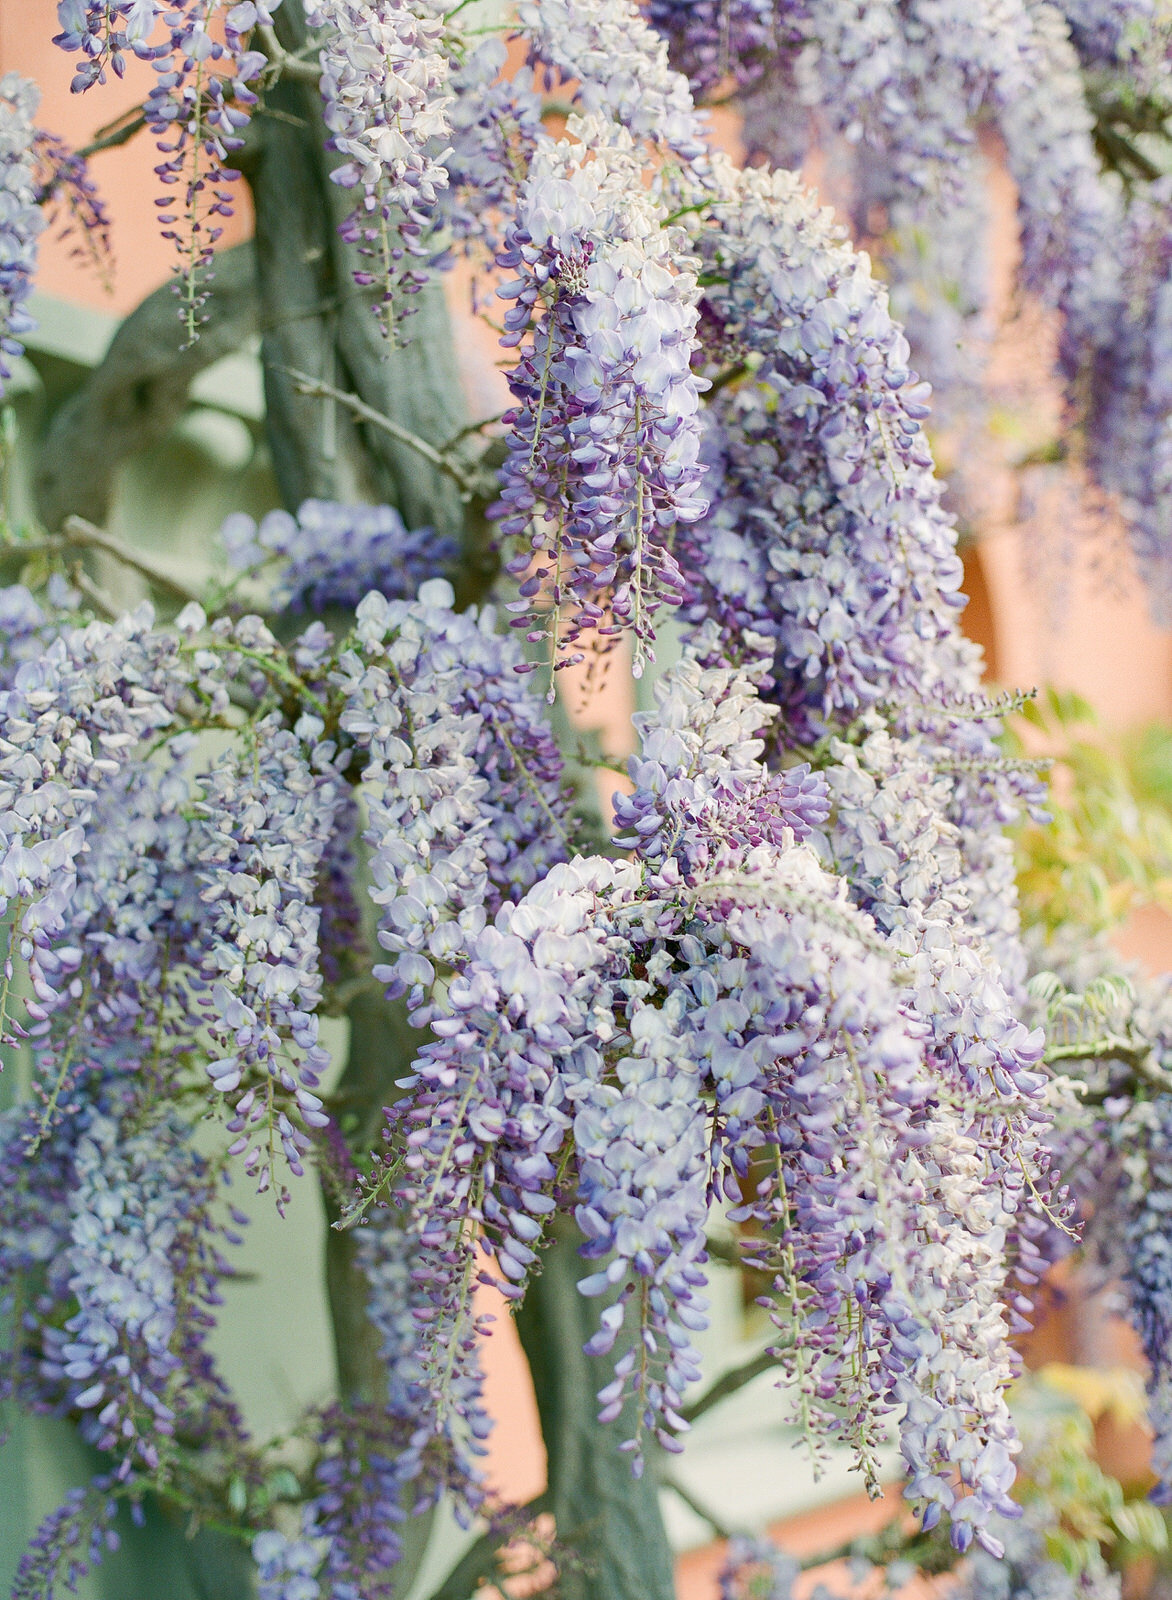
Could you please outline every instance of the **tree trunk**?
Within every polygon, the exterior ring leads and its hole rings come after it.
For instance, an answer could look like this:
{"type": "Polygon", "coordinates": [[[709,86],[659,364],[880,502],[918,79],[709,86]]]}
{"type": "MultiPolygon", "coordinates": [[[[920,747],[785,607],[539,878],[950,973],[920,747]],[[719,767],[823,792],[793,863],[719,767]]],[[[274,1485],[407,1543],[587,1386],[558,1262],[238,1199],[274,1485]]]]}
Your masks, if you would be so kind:
{"type": "Polygon", "coordinates": [[[634,1479],[629,1456],[619,1451],[618,1442],[631,1431],[627,1412],[606,1427],[598,1423],[596,1393],[613,1379],[613,1364],[626,1346],[620,1342],[608,1357],[588,1357],[582,1347],[595,1331],[605,1299],[585,1299],[576,1286],[587,1270],[576,1250],[583,1238],[569,1218],[557,1222],[555,1241],[544,1255],[542,1273],[531,1283],[516,1319],[533,1378],[549,1464],[550,1507],[555,1519],[559,1545],[568,1546],[574,1558],[558,1580],[559,1600],[675,1600],[671,1555],[661,1517],[654,1472],[634,1479]]]}

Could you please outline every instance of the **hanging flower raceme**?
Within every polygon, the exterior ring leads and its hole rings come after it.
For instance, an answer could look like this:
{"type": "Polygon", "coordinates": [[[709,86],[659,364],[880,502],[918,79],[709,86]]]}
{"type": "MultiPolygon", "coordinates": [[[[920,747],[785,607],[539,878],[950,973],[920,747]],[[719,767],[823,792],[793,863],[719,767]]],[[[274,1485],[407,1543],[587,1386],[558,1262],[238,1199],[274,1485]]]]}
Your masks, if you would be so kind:
{"type": "Polygon", "coordinates": [[[1037,1190],[1030,1204],[1006,1213],[1025,1283],[1038,1272],[1032,1213],[1039,1204],[1063,1218],[1068,1203],[1052,1177],[1036,1124],[1041,1040],[1019,1022],[1015,991],[1023,975],[1006,821],[1038,798],[1033,772],[1007,768],[995,748],[996,719],[982,709],[973,651],[957,635],[959,564],[920,427],[924,396],[906,367],[907,347],[887,308],[884,292],[787,175],[741,178],[752,197],[727,216],[736,243],[716,234],[709,246],[716,284],[708,297],[723,354],[744,370],[716,404],[724,460],[714,473],[714,510],[696,532],[695,547],[710,576],[697,645],[707,659],[739,658],[748,627],[774,640],[770,695],[783,709],[778,728],[783,746],[810,748],[838,723],[846,738],[831,739],[822,756],[834,806],[824,857],[850,886],[851,899],[874,918],[913,978],[914,1005],[942,1076],[990,1103],[979,1134],[988,1158],[1026,1164],[1037,1190]],[[720,642],[710,616],[723,614],[720,642]]]}
{"type": "Polygon", "coordinates": [[[124,74],[128,55],[147,61],[155,59],[160,50],[150,42],[163,8],[162,0],[58,0],[57,15],[62,32],[52,41],[68,53],[81,53],[82,60],[70,85],[74,93],[84,92],[95,84],[106,84],[108,68],[120,79],[124,74]]]}
{"type": "Polygon", "coordinates": [[[17,671],[23,662],[36,659],[43,653],[56,631],[45,610],[25,585],[0,586],[0,690],[10,689],[17,671]]]}
{"type": "Polygon", "coordinates": [[[290,731],[275,714],[253,725],[243,746],[215,764],[199,785],[202,900],[211,910],[201,957],[208,1031],[219,1053],[205,1068],[217,1092],[233,1097],[234,1116],[227,1126],[238,1136],[229,1153],[239,1154],[264,1191],[274,1179],[279,1148],[293,1175],[300,1176],[309,1138],[297,1122],[312,1130],[329,1124],[318,1090],[330,1057],[318,1038],[317,1008],[321,989],[318,954],[318,912],[313,899],[326,845],[333,835],[346,792],[336,764],[337,742],[324,739],[322,721],[306,713],[290,731]]]}
{"type": "Polygon", "coordinates": [[[1093,116],[1087,104],[1077,58],[1059,9],[1041,2],[1032,6],[1038,49],[1043,67],[1034,84],[1000,113],[999,123],[1005,142],[1007,164],[1017,186],[1021,244],[1020,280],[1025,288],[1061,312],[1060,361],[1065,378],[1073,385],[1097,348],[1114,337],[1121,293],[1116,246],[1123,209],[1119,189],[1102,175],[1093,137],[1093,116]]]}
{"type": "Polygon", "coordinates": [[[37,260],[38,241],[45,222],[37,197],[35,133],[32,123],[40,98],[36,85],[12,72],[0,76],[0,395],[11,376],[10,360],[23,354],[22,336],[35,326],[25,306],[30,293],[37,260]]]}
{"type": "Polygon", "coordinates": [[[918,0],[861,4],[856,0],[789,0],[766,8],[745,0],[717,7],[685,0],[663,0],[651,13],[671,43],[673,57],[701,95],[731,77],[737,86],[754,88],[744,99],[747,143],[781,165],[797,165],[793,159],[778,160],[798,108],[809,120],[806,134],[834,135],[860,150],[860,167],[874,155],[897,175],[901,192],[924,212],[947,195],[975,146],[971,119],[983,104],[1010,105],[1033,82],[1038,60],[1028,0],[1006,0],[974,10],[951,0],[918,0]],[[770,86],[778,87],[792,104],[773,129],[765,118],[776,109],[770,86]]]}
{"type": "MultiPolygon", "coordinates": [[[[0,864],[0,913],[10,911],[9,964],[19,958],[30,970],[34,999],[47,1007],[54,1003],[64,956],[45,964],[42,957],[66,926],[96,792],[139,758],[140,742],[173,725],[177,704],[201,674],[181,659],[176,635],[153,631],[151,609],[146,606],[115,624],[95,623],[63,632],[40,656],[19,666],[10,688],[0,693],[0,803],[4,841],[0,864]]],[[[211,704],[227,690],[208,686],[211,704]]]]}
{"type": "Polygon", "coordinates": [[[687,77],[698,99],[706,97],[731,78],[739,85],[751,83],[768,70],[775,70],[784,43],[793,46],[800,41],[807,12],[805,0],[787,0],[783,5],[774,0],[651,0],[647,17],[667,40],[672,63],[687,77]]]}
{"type": "MultiPolygon", "coordinates": [[[[1070,1164],[1082,1163],[1080,1194],[1089,1205],[1085,1241],[1087,1261],[1100,1280],[1121,1287],[1125,1313],[1138,1334],[1147,1366],[1147,1421],[1153,1435],[1151,1466],[1157,1480],[1150,1497],[1162,1506],[1172,1502],[1172,1098],[1165,1092],[1137,1091],[1124,1059],[1112,1061],[1110,1048],[1098,1048],[1084,1070],[1101,1109],[1088,1115],[1083,1107],[1068,1106],[1059,1123],[1059,1145],[1070,1164]]],[[[1172,1062],[1172,999],[1165,979],[1144,984],[1126,1019],[1112,1016],[1110,1030],[1121,1043],[1130,1038],[1151,1050],[1149,1061],[1162,1076],[1172,1062]]],[[[1067,1051],[1065,1055],[1080,1078],[1080,1063],[1067,1051]]],[[[1117,958],[1111,957],[1108,970],[1117,970],[1117,958]]]]}
{"type": "Polygon", "coordinates": [[[1163,177],[1132,201],[1125,221],[1111,242],[1120,269],[1121,297],[1111,321],[1109,338],[1105,326],[1096,349],[1082,352],[1088,364],[1080,376],[1084,387],[1088,463],[1099,481],[1121,496],[1138,562],[1158,606],[1166,613],[1172,601],[1172,364],[1166,355],[1172,331],[1172,182],[1163,177]]]}
{"type": "Polygon", "coordinates": [[[423,1005],[439,967],[460,965],[472,940],[502,901],[517,896],[567,852],[569,823],[559,755],[534,699],[517,679],[518,656],[512,646],[493,632],[493,614],[455,614],[452,590],[442,579],[423,584],[416,602],[390,602],[374,592],[358,608],[355,647],[342,655],[335,681],[344,698],[341,727],[367,756],[361,786],[367,809],[373,899],[379,910],[379,942],[395,959],[374,971],[394,993],[409,995],[413,1009],[423,1005]]]}
{"type": "Polygon", "coordinates": [[[205,920],[198,896],[198,842],[189,818],[193,735],[181,733],[169,742],[155,765],[130,764],[105,782],[94,799],[72,891],[54,929],[43,929],[33,945],[34,996],[24,1002],[24,1029],[31,1042],[35,1069],[31,1089],[41,1108],[27,1133],[31,1155],[90,1092],[89,1080],[122,1057],[128,1070],[147,1074],[161,1091],[172,1092],[182,1074],[206,1057],[189,987],[205,920]]]}
{"type": "Polygon", "coordinates": [[[1165,1504],[1172,1501],[1172,1225],[1172,1107],[1164,1096],[1149,1108],[1140,1150],[1130,1160],[1129,1208],[1122,1257],[1130,1318],[1140,1336],[1148,1366],[1148,1419],[1154,1435],[1152,1464],[1158,1480],[1154,1498],[1165,1504]]]}
{"type": "Polygon", "coordinates": [[[668,149],[686,163],[704,155],[707,148],[706,119],[694,109],[686,79],[668,65],[667,47],[635,3],[627,0],[523,0],[517,9],[518,22],[528,41],[533,59],[555,70],[572,85],[575,101],[582,111],[623,126],[635,140],[668,149]]]}
{"type": "Polygon", "coordinates": [[[234,207],[231,185],[239,178],[231,157],[243,147],[243,135],[257,98],[252,86],[266,65],[266,56],[247,47],[256,23],[270,24],[281,0],[243,0],[222,10],[223,0],[181,0],[173,7],[154,6],[155,18],[163,19],[167,39],[150,51],[158,77],[143,109],[163,160],[154,168],[166,192],[158,203],[163,236],[177,251],[176,286],[181,302],[180,315],[189,344],[197,338],[212,271],[213,252],[234,207]],[[223,38],[219,38],[211,22],[223,14],[223,38]]]}
{"type": "Polygon", "coordinates": [[[1155,56],[1162,56],[1165,74],[1167,70],[1170,19],[1157,0],[1061,0],[1060,9],[1067,22],[1072,40],[1084,67],[1109,69],[1132,65],[1138,56],[1145,64],[1155,56]]]}
{"type": "Polygon", "coordinates": [[[728,193],[712,210],[716,226],[696,238],[709,280],[700,325],[727,377],[734,378],[708,410],[712,436],[711,511],[688,538],[687,564],[702,577],[693,616],[718,619],[733,660],[745,628],[774,638],[787,738],[811,744],[831,718],[904,693],[929,698],[941,679],[932,644],[952,635],[961,571],[922,432],[928,391],[908,369],[908,346],[867,266],[792,174],[725,170],[728,193]]]}
{"type": "Polygon", "coordinates": [[[982,714],[976,658],[957,632],[961,567],[921,426],[928,396],[907,367],[908,343],[891,317],[884,288],[790,174],[742,174],[737,204],[716,207],[717,229],[698,238],[711,277],[700,324],[725,387],[709,411],[712,509],[688,536],[685,566],[702,575],[694,608],[698,647],[707,660],[742,658],[750,635],[772,640],[771,696],[784,710],[778,729],[783,746],[810,748],[835,724],[845,729],[870,707],[915,741],[919,759],[952,772],[946,807],[963,834],[962,851],[982,856],[966,896],[988,875],[980,894],[982,933],[1010,957],[1016,927],[1008,849],[1001,832],[1019,804],[1037,800],[1033,775],[1005,771],[993,744],[996,720],[982,714]]]}
{"type": "Polygon", "coordinates": [[[682,1388],[697,1372],[689,1333],[704,1325],[705,1221],[714,1193],[729,1192],[759,1224],[751,1257],[775,1279],[780,1364],[795,1378],[802,1416],[814,1441],[845,1436],[868,1474],[895,1415],[914,1499],[930,1524],[947,1509],[959,1549],[974,1537],[996,1550],[992,1514],[1008,1513],[1014,1439],[1002,1393],[1014,1370],[1002,1304],[1005,1230],[1019,1202],[989,1183],[1002,1158],[981,1136],[985,1083],[952,1082],[933,1065],[927,1027],[906,1005],[897,966],[873,925],[785,826],[825,820],[825,792],[798,772],[787,788],[758,763],[769,713],[742,674],[685,663],[662,687],[622,819],[648,847],[634,863],[577,859],[555,870],[478,937],[417,1064],[417,1082],[397,1122],[403,1166],[396,1196],[419,1228],[420,1276],[433,1292],[422,1357],[432,1405],[472,1426],[477,1329],[467,1293],[482,1248],[505,1295],[522,1296],[551,1211],[572,1204],[598,1269],[581,1282],[583,1293],[608,1296],[590,1352],[603,1354],[621,1340],[614,1381],[599,1394],[605,1419],[625,1413],[634,1430],[624,1442],[639,1462],[645,1430],[673,1449],[682,1388]],[[970,1364],[963,1394],[954,1385],[955,1360],[970,1364]]]}
{"type": "Polygon", "coordinates": [[[508,378],[516,404],[510,414],[509,454],[501,473],[500,530],[505,537],[527,537],[530,548],[510,561],[509,570],[523,577],[521,610],[548,605],[545,626],[531,626],[531,641],[547,639],[555,668],[582,659],[573,648],[589,630],[606,640],[627,629],[635,636],[636,674],[653,655],[654,615],[661,604],[678,604],[682,581],[670,545],[675,526],[702,515],[699,398],[704,382],[692,371],[697,293],[693,262],[680,252],[682,234],[663,226],[661,209],[641,184],[641,159],[628,137],[595,120],[576,128],[582,144],[546,142],[535,155],[499,265],[519,275],[497,292],[513,303],[505,317],[504,344],[523,353],[508,378]]]}
{"type": "Polygon", "coordinates": [[[105,280],[109,280],[112,262],[111,220],[105,203],[90,173],[88,162],[57,136],[44,130],[37,130],[34,141],[37,190],[40,203],[48,207],[50,222],[57,225],[57,238],[71,241],[70,254],[73,259],[93,266],[105,280]]]}
{"type": "Polygon", "coordinates": [[[77,1309],[60,1328],[45,1328],[45,1381],[62,1385],[64,1405],[91,1417],[82,1431],[98,1448],[122,1455],[127,1473],[138,1460],[151,1472],[159,1467],[160,1439],[173,1435],[185,1388],[199,1374],[198,1349],[207,1322],[200,1303],[213,1296],[223,1265],[211,1248],[212,1231],[207,1213],[215,1182],[177,1122],[147,1127],[131,1135],[110,1116],[85,1119],[73,1155],[68,1249],[54,1270],[64,1279],[63,1296],[75,1298],[77,1309]]]}
{"type": "Polygon", "coordinates": [[[449,184],[440,197],[440,219],[456,241],[468,248],[479,246],[491,261],[502,248],[504,231],[516,211],[519,191],[534,153],[543,137],[541,97],[535,85],[533,68],[526,66],[507,76],[502,74],[508,57],[503,39],[490,37],[468,51],[467,59],[453,68],[449,83],[454,98],[449,112],[451,149],[445,160],[449,184]]]}
{"type": "MultiPolygon", "coordinates": [[[[122,78],[128,55],[152,63],[158,76],[142,110],[162,158],[155,170],[166,190],[158,205],[164,236],[178,253],[176,288],[181,300],[181,318],[189,343],[199,335],[215,246],[234,207],[231,185],[239,176],[230,159],[239,150],[257,97],[253,86],[266,64],[265,55],[248,47],[256,24],[271,25],[279,0],[67,0],[59,0],[58,17],[62,30],[53,43],[83,58],[70,86],[75,94],[107,81],[107,69],[122,78]]],[[[80,191],[79,219],[93,221],[93,195],[84,186],[80,191]]]]}
{"type": "Polygon", "coordinates": [[[451,63],[444,41],[444,9],[438,0],[309,0],[305,18],[311,27],[328,30],[321,47],[321,92],[331,148],[344,159],[331,176],[342,187],[361,190],[361,201],[343,227],[343,237],[357,244],[372,265],[357,276],[360,283],[374,285],[380,292],[383,318],[389,333],[395,328],[395,291],[416,288],[427,278],[410,264],[428,253],[426,238],[440,193],[449,184],[445,163],[450,96],[445,92],[451,63]]]}
{"type": "Polygon", "coordinates": [[[73,1415],[85,1440],[114,1456],[114,1479],[129,1487],[164,1481],[175,1461],[177,1432],[185,1435],[186,1449],[203,1441],[237,1459],[248,1446],[243,1424],[204,1347],[220,1282],[228,1270],[220,1246],[229,1235],[216,1212],[218,1173],[191,1145],[191,1129],[173,1109],[150,1103],[144,1089],[144,1043],[128,1031],[117,1050],[94,1062],[84,1097],[29,1162],[30,1112],[7,1112],[0,1133],[0,1167],[9,1183],[12,1211],[0,1238],[0,1276],[10,1301],[23,1308],[3,1355],[12,1395],[37,1410],[73,1415]]]}
{"type": "Polygon", "coordinates": [[[382,1210],[358,1236],[359,1261],[369,1288],[367,1312],[379,1338],[387,1388],[386,1402],[336,1403],[321,1416],[314,1497],[305,1505],[300,1539],[292,1540],[273,1529],[258,1535],[253,1548],[262,1581],[262,1599],[289,1600],[299,1578],[336,1597],[359,1593],[373,1600],[388,1600],[400,1582],[401,1523],[449,1494],[458,1519],[466,1524],[485,1496],[478,1463],[489,1424],[479,1402],[479,1374],[471,1372],[467,1399],[476,1430],[461,1438],[429,1402],[420,1361],[421,1324],[432,1312],[428,1282],[417,1272],[415,1234],[402,1217],[382,1210]]]}

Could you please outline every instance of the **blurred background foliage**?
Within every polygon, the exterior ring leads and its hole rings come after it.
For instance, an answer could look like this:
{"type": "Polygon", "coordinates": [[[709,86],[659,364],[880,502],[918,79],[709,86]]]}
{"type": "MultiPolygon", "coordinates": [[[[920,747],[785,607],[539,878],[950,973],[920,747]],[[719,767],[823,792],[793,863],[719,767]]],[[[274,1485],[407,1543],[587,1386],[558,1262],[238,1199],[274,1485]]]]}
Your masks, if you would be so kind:
{"type": "Polygon", "coordinates": [[[1148,723],[1124,734],[1107,736],[1098,724],[1094,708],[1080,694],[1051,688],[1023,704],[1004,735],[1008,753],[1020,757],[1044,755],[1052,758],[1050,821],[1042,823],[1027,821],[1017,830],[1018,878],[1023,924],[1051,935],[1064,925],[1077,924],[1098,935],[1119,927],[1135,911],[1150,904],[1172,913],[1172,727],[1148,723]]]}

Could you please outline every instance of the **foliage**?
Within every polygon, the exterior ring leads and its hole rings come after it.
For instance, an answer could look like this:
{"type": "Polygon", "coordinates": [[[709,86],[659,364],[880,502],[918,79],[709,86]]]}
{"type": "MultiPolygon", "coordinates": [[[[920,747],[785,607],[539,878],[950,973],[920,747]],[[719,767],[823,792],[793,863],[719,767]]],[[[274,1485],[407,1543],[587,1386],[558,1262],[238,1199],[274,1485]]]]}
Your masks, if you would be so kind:
{"type": "Polygon", "coordinates": [[[1172,734],[1155,723],[1121,738],[1109,739],[1097,729],[1093,708],[1077,694],[1050,689],[1041,702],[1027,702],[1020,714],[1024,727],[1013,732],[1010,748],[1021,754],[1042,747],[1053,759],[1052,785],[1055,799],[1050,820],[1026,823],[1017,831],[1018,876],[1023,922],[1051,933],[1072,924],[1100,934],[1122,923],[1133,910],[1149,904],[1172,910],[1172,734]]]}

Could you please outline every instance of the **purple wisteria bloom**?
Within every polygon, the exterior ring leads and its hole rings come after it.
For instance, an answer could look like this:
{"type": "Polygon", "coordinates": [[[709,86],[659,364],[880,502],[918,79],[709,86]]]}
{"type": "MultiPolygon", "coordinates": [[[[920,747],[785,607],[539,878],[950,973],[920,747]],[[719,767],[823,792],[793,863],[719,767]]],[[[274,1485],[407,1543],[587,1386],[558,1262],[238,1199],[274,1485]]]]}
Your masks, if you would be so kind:
{"type": "Polygon", "coordinates": [[[457,557],[455,541],[428,528],[408,530],[394,506],[346,505],[338,502],[313,499],[304,501],[295,515],[276,509],[257,521],[243,513],[234,513],[222,526],[220,536],[232,567],[270,582],[269,604],[274,611],[319,612],[329,606],[355,607],[373,589],[391,598],[413,598],[420,584],[451,566],[457,557]]]}
{"type": "Polygon", "coordinates": [[[458,965],[488,916],[505,900],[517,897],[567,852],[569,828],[560,757],[534,700],[517,676],[518,653],[493,630],[493,614],[455,614],[451,586],[438,578],[423,585],[415,602],[391,602],[373,592],[359,606],[354,648],[343,654],[335,680],[345,699],[340,725],[367,757],[361,785],[368,816],[372,898],[378,908],[379,942],[395,959],[374,970],[394,994],[408,994],[413,1010],[425,1004],[438,968],[458,965]]]}
{"type": "Polygon", "coordinates": [[[632,0],[593,0],[586,6],[575,0],[521,0],[517,16],[535,59],[553,69],[574,86],[575,101],[581,110],[622,125],[635,140],[668,147],[685,162],[703,155],[707,145],[706,120],[694,108],[685,78],[669,66],[667,46],[632,0]]]}
{"type": "Polygon", "coordinates": [[[155,60],[159,52],[151,40],[164,9],[163,0],[59,0],[57,15],[61,32],[52,41],[68,53],[79,53],[82,58],[71,84],[74,94],[106,82],[107,68],[118,78],[124,76],[128,54],[142,60],[155,60]]]}
{"type": "Polygon", "coordinates": [[[35,326],[24,304],[31,292],[36,265],[39,235],[45,226],[36,183],[34,118],[41,95],[34,84],[12,72],[0,77],[0,395],[11,374],[10,360],[23,352],[22,336],[35,326]]]}
{"type": "MultiPolygon", "coordinates": [[[[634,1404],[635,1433],[624,1442],[639,1461],[645,1431],[673,1449],[683,1387],[697,1371],[689,1334],[705,1324],[705,1219],[714,1191],[736,1197],[759,1153],[770,1151],[773,1171],[746,1206],[763,1228],[752,1258],[776,1279],[772,1315],[788,1338],[777,1355],[797,1380],[803,1414],[816,1439],[845,1434],[865,1464],[895,1419],[917,1500],[929,1524],[949,1510],[958,1549],[974,1539],[998,1549],[992,1515],[1009,1513],[1015,1444],[1003,1392],[1015,1369],[1003,1307],[1003,1230],[1018,1208],[990,1194],[973,1117],[986,1089],[960,1073],[945,1104],[929,1028],[902,998],[897,954],[791,830],[827,819],[825,791],[800,775],[789,791],[759,763],[771,711],[737,671],[685,663],[660,687],[658,715],[645,719],[647,751],[632,763],[638,794],[620,810],[647,848],[633,864],[577,859],[556,870],[480,934],[432,1025],[440,1042],[423,1050],[401,1126],[407,1159],[398,1199],[418,1220],[422,1270],[433,1285],[434,1312],[423,1353],[426,1372],[451,1371],[452,1349],[475,1348],[476,1324],[458,1289],[483,1242],[505,1295],[522,1295],[572,1151],[575,1214],[599,1267],[582,1281],[583,1293],[609,1295],[589,1351],[603,1354],[633,1322],[643,1354],[623,1347],[600,1401],[605,1419],[634,1404]],[[948,1374],[957,1350],[972,1349],[974,1388],[961,1397],[948,1374]],[[843,1388],[844,1362],[862,1362],[867,1381],[843,1388]],[[953,1094],[971,1108],[956,1118],[953,1094]]],[[[1032,1127],[1031,1088],[1006,1079],[1000,1122],[1032,1127]]]]}
{"type": "Polygon", "coordinates": [[[334,832],[345,793],[335,762],[337,743],[324,739],[322,722],[306,713],[290,731],[275,714],[254,726],[249,747],[214,764],[199,785],[201,900],[209,909],[201,967],[209,1032],[217,1053],[205,1069],[216,1091],[232,1098],[234,1115],[227,1126],[238,1136],[231,1148],[264,1191],[275,1179],[278,1147],[293,1174],[299,1177],[308,1138],[304,1130],[326,1126],[319,1088],[330,1057],[318,1037],[317,1009],[322,985],[318,961],[318,910],[312,903],[325,849],[334,832]]]}
{"type": "Polygon", "coordinates": [[[445,161],[450,95],[445,91],[451,63],[444,44],[443,7],[437,0],[309,0],[305,18],[311,27],[326,30],[321,47],[321,92],[331,148],[343,159],[330,176],[341,186],[361,191],[359,203],[343,227],[343,237],[358,244],[371,266],[358,274],[358,282],[376,286],[388,333],[395,327],[395,291],[416,288],[426,278],[411,263],[427,253],[425,237],[441,191],[449,181],[445,161]]]}
{"type": "Polygon", "coordinates": [[[510,302],[502,344],[522,351],[508,379],[516,404],[506,418],[511,428],[498,512],[503,537],[524,539],[529,547],[509,561],[509,570],[522,578],[522,611],[548,604],[550,618],[534,617],[530,639],[547,639],[554,667],[582,659],[572,648],[587,631],[607,639],[627,629],[634,635],[636,675],[653,655],[654,614],[661,604],[679,603],[682,582],[670,545],[676,523],[694,521],[705,509],[701,483],[699,397],[705,383],[693,370],[697,290],[693,266],[637,181],[641,159],[628,137],[595,121],[581,126],[584,145],[545,142],[535,155],[499,265],[518,274],[497,292],[510,302]]]}

